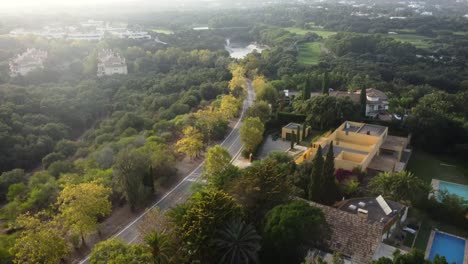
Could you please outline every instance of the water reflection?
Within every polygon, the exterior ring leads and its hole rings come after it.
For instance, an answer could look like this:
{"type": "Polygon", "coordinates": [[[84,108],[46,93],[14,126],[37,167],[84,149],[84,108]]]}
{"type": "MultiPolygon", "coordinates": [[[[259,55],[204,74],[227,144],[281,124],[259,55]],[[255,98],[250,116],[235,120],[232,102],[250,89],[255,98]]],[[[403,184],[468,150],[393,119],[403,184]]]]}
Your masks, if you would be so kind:
{"type": "Polygon", "coordinates": [[[225,49],[229,52],[231,57],[233,58],[240,59],[244,58],[244,57],[255,50],[260,53],[266,48],[261,46],[254,43],[247,44],[245,43],[235,43],[233,42],[231,43],[230,39],[226,39],[225,49]]]}

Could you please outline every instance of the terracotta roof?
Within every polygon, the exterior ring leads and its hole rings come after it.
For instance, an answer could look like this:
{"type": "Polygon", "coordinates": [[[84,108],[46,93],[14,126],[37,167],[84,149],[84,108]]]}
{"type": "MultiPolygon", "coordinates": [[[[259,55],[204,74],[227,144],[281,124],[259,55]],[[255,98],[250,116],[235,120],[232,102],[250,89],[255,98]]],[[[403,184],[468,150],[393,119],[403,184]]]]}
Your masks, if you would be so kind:
{"type": "MultiPolygon", "coordinates": [[[[388,100],[388,96],[383,92],[374,88],[369,88],[367,89],[366,90],[366,95],[370,97],[377,97],[381,99],[382,100],[388,100]]],[[[360,95],[360,90],[359,93],[360,95]]]]}
{"type": "Polygon", "coordinates": [[[332,91],[328,94],[331,96],[338,97],[349,97],[353,102],[358,103],[360,102],[360,95],[357,93],[342,91],[332,91]]]}
{"type": "Polygon", "coordinates": [[[339,252],[344,255],[351,258],[352,262],[366,264],[371,262],[372,258],[376,251],[381,241],[384,226],[379,223],[371,223],[366,219],[357,215],[346,212],[339,209],[311,202],[308,203],[321,209],[332,231],[330,239],[328,242],[329,249],[335,251],[339,252]]]}
{"type": "MultiPolygon", "coordinates": [[[[360,95],[361,91],[357,90],[356,92],[340,91],[332,91],[328,94],[331,96],[340,97],[350,97],[350,99],[356,103],[360,103],[360,95]]],[[[378,102],[375,103],[381,103],[380,101],[386,101],[388,100],[388,96],[383,92],[377,89],[373,88],[367,88],[366,91],[366,96],[379,98],[378,102]]],[[[368,103],[373,103],[369,101],[368,101],[368,103]]]]}

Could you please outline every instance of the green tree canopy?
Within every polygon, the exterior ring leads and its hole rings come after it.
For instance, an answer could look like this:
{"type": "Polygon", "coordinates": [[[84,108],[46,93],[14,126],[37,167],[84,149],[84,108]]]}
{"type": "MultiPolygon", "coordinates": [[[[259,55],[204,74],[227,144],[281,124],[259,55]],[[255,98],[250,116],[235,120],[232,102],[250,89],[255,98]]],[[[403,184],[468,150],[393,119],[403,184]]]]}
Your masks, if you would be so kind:
{"type": "Polygon", "coordinates": [[[275,207],[267,213],[263,230],[265,247],[263,256],[265,262],[286,263],[298,263],[303,259],[307,250],[312,247],[320,245],[326,238],[329,234],[329,229],[322,211],[318,208],[314,207],[303,201],[295,201],[288,204],[280,205],[275,207]]]}
{"type": "Polygon", "coordinates": [[[247,263],[258,263],[258,252],[260,249],[260,244],[261,238],[257,233],[254,226],[238,220],[228,222],[222,229],[218,230],[212,242],[214,244],[218,258],[218,263],[234,264],[247,263]]]}
{"type": "Polygon", "coordinates": [[[413,173],[405,171],[391,173],[389,172],[380,173],[371,180],[369,184],[370,187],[375,194],[380,194],[385,197],[395,201],[401,202],[407,204],[413,204],[421,199],[425,199],[430,191],[430,186],[422,181],[422,180],[416,177],[413,173]]]}
{"type": "Polygon", "coordinates": [[[257,117],[250,117],[245,119],[242,123],[240,130],[240,137],[242,142],[244,146],[245,152],[249,154],[251,153],[255,153],[260,143],[262,142],[263,138],[264,129],[264,125],[261,120],[257,117]]]}
{"type": "Polygon", "coordinates": [[[215,253],[213,246],[210,242],[215,236],[216,230],[220,229],[229,221],[240,218],[242,215],[240,206],[235,202],[234,198],[230,196],[226,193],[220,190],[212,189],[205,189],[194,194],[186,203],[171,210],[168,215],[174,224],[176,236],[182,241],[183,245],[188,251],[192,261],[198,260],[204,263],[212,263],[215,253]]]}
{"type": "Polygon", "coordinates": [[[126,198],[133,210],[138,206],[143,204],[150,194],[150,190],[143,185],[143,177],[148,171],[151,161],[147,154],[143,152],[135,150],[124,149],[117,156],[113,169],[116,180],[124,192],[126,198]]]}
{"type": "Polygon", "coordinates": [[[118,264],[125,263],[144,264],[153,263],[153,257],[149,248],[143,245],[128,245],[121,241],[113,239],[110,239],[99,243],[95,245],[91,253],[90,262],[92,264],[118,264]]]}

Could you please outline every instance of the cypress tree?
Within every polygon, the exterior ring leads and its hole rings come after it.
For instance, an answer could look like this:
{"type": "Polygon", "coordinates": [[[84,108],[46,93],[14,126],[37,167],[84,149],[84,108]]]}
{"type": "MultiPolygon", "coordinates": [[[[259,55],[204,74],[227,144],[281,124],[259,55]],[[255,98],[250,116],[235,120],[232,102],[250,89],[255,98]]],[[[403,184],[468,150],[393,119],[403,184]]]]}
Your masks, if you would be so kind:
{"type": "Polygon", "coordinates": [[[323,174],[323,181],[324,185],[323,186],[324,194],[321,201],[325,204],[333,204],[336,200],[338,194],[337,185],[336,187],[334,172],[335,174],[334,158],[333,145],[333,141],[331,141],[329,147],[324,163],[323,174]]]}
{"type": "Polygon", "coordinates": [[[302,95],[303,95],[303,99],[306,100],[310,99],[311,87],[311,81],[309,77],[307,77],[305,84],[303,88],[302,95]]]}
{"type": "Polygon", "coordinates": [[[322,83],[322,92],[323,94],[327,94],[328,96],[329,92],[329,77],[328,72],[325,72],[323,76],[322,83]]]}
{"type": "Polygon", "coordinates": [[[290,148],[291,150],[294,149],[295,135],[295,131],[292,131],[290,142],[290,148]]]}
{"type": "Polygon", "coordinates": [[[316,201],[320,201],[322,195],[323,189],[323,183],[322,178],[323,172],[324,160],[322,154],[322,149],[320,145],[319,146],[312,162],[312,168],[310,184],[309,189],[309,200],[316,201]]]}
{"type": "Polygon", "coordinates": [[[367,100],[366,89],[364,85],[361,89],[360,98],[360,102],[361,114],[364,118],[366,115],[366,108],[367,100]]]}
{"type": "Polygon", "coordinates": [[[298,124],[297,129],[297,134],[296,132],[297,136],[297,144],[299,144],[301,139],[300,134],[300,127],[298,124]]]}
{"type": "Polygon", "coordinates": [[[151,164],[147,173],[146,172],[143,178],[143,185],[146,187],[150,188],[151,192],[151,195],[154,194],[154,185],[153,170],[153,166],[152,168],[151,164]]]}
{"type": "Polygon", "coordinates": [[[302,125],[302,133],[303,141],[306,136],[306,125],[304,122],[302,125]]]}

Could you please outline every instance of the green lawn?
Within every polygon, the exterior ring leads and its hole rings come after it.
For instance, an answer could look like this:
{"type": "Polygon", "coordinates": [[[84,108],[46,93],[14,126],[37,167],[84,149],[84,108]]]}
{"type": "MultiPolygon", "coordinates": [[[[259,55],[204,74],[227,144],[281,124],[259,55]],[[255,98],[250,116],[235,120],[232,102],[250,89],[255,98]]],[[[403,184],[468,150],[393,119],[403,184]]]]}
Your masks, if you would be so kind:
{"type": "Polygon", "coordinates": [[[411,44],[418,48],[425,49],[426,49],[430,48],[431,44],[431,38],[419,35],[413,34],[399,34],[397,35],[387,35],[390,37],[394,39],[402,42],[406,42],[411,44]]]}
{"type": "Polygon", "coordinates": [[[405,236],[403,243],[403,245],[410,248],[412,247],[415,236],[416,235],[414,235],[410,233],[406,233],[405,236]]]}
{"type": "Polygon", "coordinates": [[[322,29],[318,28],[312,29],[304,29],[296,27],[289,27],[284,29],[290,32],[295,33],[299,35],[304,35],[307,33],[315,33],[325,39],[337,33],[338,32],[333,31],[329,31],[322,29]]]}
{"type": "MultiPolygon", "coordinates": [[[[467,165],[460,161],[452,158],[440,156],[440,157],[419,151],[414,151],[410,159],[408,166],[408,170],[414,173],[418,177],[428,183],[430,183],[433,178],[468,185],[468,170],[467,165]]],[[[414,247],[423,251],[425,251],[432,228],[437,228],[448,233],[455,234],[462,236],[468,236],[468,231],[449,225],[441,223],[432,219],[431,216],[415,208],[411,208],[408,217],[413,219],[417,222],[421,223],[420,229],[415,242],[414,247]]]]}
{"type": "Polygon", "coordinates": [[[167,34],[171,34],[175,33],[171,30],[159,28],[156,28],[151,30],[156,33],[167,34]]]}
{"type": "Polygon", "coordinates": [[[321,44],[317,42],[312,42],[308,43],[303,43],[299,45],[299,47],[298,62],[303,64],[312,65],[317,65],[319,62],[321,51],[321,44]]]}
{"type": "Polygon", "coordinates": [[[439,157],[419,151],[414,151],[410,159],[408,166],[408,170],[414,173],[418,177],[422,179],[427,182],[431,182],[432,178],[463,184],[468,185],[468,169],[466,164],[464,164],[460,161],[454,159],[443,157],[439,157]]]}
{"type": "Polygon", "coordinates": [[[431,219],[431,216],[415,208],[411,208],[409,211],[408,218],[412,218],[416,220],[422,222],[414,244],[414,247],[424,252],[425,252],[430,235],[433,228],[436,228],[444,232],[464,237],[468,236],[468,231],[449,225],[441,223],[431,219]]]}

